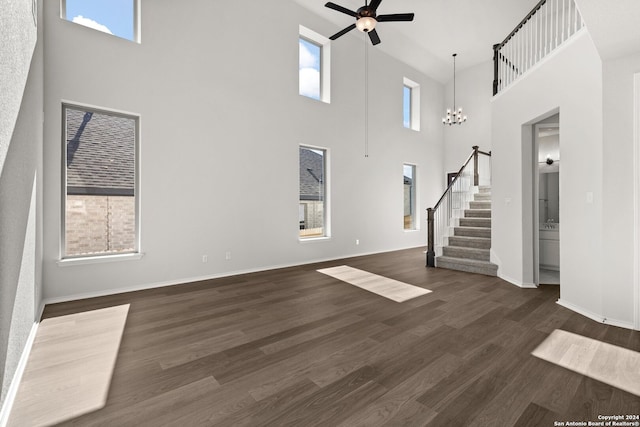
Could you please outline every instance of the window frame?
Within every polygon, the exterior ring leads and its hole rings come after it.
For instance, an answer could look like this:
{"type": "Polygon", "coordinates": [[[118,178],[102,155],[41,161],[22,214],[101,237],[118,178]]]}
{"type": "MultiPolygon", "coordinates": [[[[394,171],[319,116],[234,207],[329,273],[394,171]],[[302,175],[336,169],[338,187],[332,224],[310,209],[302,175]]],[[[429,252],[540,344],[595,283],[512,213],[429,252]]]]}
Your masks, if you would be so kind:
{"type": "MultiPolygon", "coordinates": [[[[320,236],[313,236],[305,237],[301,236],[298,229],[298,238],[299,242],[306,242],[311,241],[326,240],[331,238],[330,190],[330,165],[329,156],[330,151],[327,147],[322,147],[305,144],[300,144],[298,147],[298,177],[300,176],[300,170],[301,166],[299,158],[301,149],[306,149],[324,152],[323,153],[323,190],[324,194],[323,201],[323,234],[320,236]]],[[[299,178],[298,179],[298,207],[300,204],[300,183],[299,178]]],[[[309,211],[305,206],[305,212],[309,211]]]]}
{"type": "MultiPolygon", "coordinates": [[[[306,98],[329,104],[331,101],[330,85],[331,55],[331,41],[324,36],[312,30],[301,25],[299,25],[299,30],[298,45],[300,38],[319,47],[320,49],[320,67],[320,78],[319,99],[317,99],[301,94],[298,85],[298,94],[306,98]]],[[[300,65],[300,58],[298,58],[298,68],[300,65]]],[[[300,83],[300,77],[297,82],[300,83]]]]}
{"type": "Polygon", "coordinates": [[[420,84],[405,77],[403,79],[403,85],[402,120],[404,128],[416,131],[420,131],[420,100],[421,96],[420,89],[420,84]],[[405,105],[404,98],[405,88],[409,90],[409,126],[405,126],[404,122],[405,110],[405,105]]]}
{"type": "Polygon", "coordinates": [[[417,194],[417,165],[412,163],[408,163],[404,162],[403,165],[403,230],[407,232],[416,231],[420,229],[419,224],[419,216],[417,207],[418,205],[417,194]],[[412,171],[412,183],[409,195],[410,199],[410,215],[412,219],[411,223],[412,227],[408,228],[405,228],[404,223],[404,205],[406,201],[405,197],[404,178],[406,176],[404,172],[405,167],[410,167],[412,171]]]}
{"type": "Polygon", "coordinates": [[[140,44],[141,42],[141,0],[131,0],[133,4],[133,35],[132,39],[127,38],[114,34],[109,34],[105,32],[74,22],[67,18],[67,0],[60,0],[60,18],[64,21],[87,28],[91,29],[91,30],[100,32],[109,36],[117,37],[117,38],[134,42],[140,44]]]}
{"type": "Polygon", "coordinates": [[[123,260],[128,259],[138,259],[142,257],[141,247],[140,182],[140,155],[141,139],[140,122],[141,118],[140,114],[64,100],[61,104],[61,188],[60,196],[61,206],[59,249],[59,265],[123,260]],[[134,223],[135,227],[134,246],[132,251],[125,252],[103,253],[80,255],[66,255],[66,241],[67,223],[66,219],[67,197],[67,109],[71,109],[131,119],[134,121],[134,132],[135,136],[134,149],[134,209],[135,214],[134,223]]]}

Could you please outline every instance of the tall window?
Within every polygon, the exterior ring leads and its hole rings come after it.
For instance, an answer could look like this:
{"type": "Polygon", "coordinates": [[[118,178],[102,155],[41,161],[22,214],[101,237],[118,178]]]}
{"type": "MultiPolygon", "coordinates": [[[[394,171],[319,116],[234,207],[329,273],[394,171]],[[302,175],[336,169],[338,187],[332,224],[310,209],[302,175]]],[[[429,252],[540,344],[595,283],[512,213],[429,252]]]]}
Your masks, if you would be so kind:
{"type": "Polygon", "coordinates": [[[299,42],[299,94],[314,99],[328,103],[330,102],[330,44],[328,39],[317,33],[300,25],[299,42]]]}
{"type": "Polygon", "coordinates": [[[416,219],[416,201],[415,183],[416,169],[415,165],[405,164],[403,166],[403,178],[404,200],[404,230],[414,230],[417,228],[416,219]]]}
{"type": "Polygon", "coordinates": [[[408,85],[403,85],[403,124],[405,128],[411,128],[411,89],[408,85]]]}
{"type": "Polygon", "coordinates": [[[403,126],[408,129],[419,131],[420,129],[420,85],[410,79],[404,78],[403,81],[403,126]]]}
{"type": "Polygon", "coordinates": [[[63,201],[64,209],[63,258],[94,256],[114,254],[134,253],[138,251],[137,176],[138,117],[63,104],[63,116],[65,125],[63,142],[64,182],[65,192],[63,201]]]}
{"type": "Polygon", "coordinates": [[[326,166],[327,152],[323,149],[300,146],[299,152],[299,238],[311,238],[324,237],[328,236],[327,227],[327,202],[326,166]]]}
{"type": "Polygon", "coordinates": [[[139,0],[61,0],[61,17],[66,20],[132,41],[139,41],[138,33],[139,27],[138,23],[139,13],[139,0]]]}

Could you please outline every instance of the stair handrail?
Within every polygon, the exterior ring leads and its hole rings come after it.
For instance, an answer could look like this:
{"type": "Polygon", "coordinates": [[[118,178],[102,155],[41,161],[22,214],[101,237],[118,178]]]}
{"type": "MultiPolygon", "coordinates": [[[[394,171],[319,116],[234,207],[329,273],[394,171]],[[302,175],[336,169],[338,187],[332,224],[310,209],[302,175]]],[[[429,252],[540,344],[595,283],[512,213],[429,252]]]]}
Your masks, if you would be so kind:
{"type": "Polygon", "coordinates": [[[481,151],[477,145],[472,147],[473,151],[472,152],[454,177],[451,181],[438,201],[432,208],[427,208],[427,229],[428,233],[427,244],[427,267],[435,267],[435,236],[434,221],[436,212],[443,202],[448,196],[456,183],[460,178],[473,158],[474,173],[473,180],[475,186],[479,186],[479,155],[483,155],[491,157],[491,151],[487,152],[481,151]]]}

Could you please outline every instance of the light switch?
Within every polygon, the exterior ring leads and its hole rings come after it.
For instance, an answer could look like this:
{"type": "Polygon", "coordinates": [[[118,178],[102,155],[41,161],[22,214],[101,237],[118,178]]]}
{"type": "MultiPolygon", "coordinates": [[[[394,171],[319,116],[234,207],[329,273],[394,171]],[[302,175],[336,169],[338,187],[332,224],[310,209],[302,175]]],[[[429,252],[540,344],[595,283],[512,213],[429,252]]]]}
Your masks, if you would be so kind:
{"type": "Polygon", "coordinates": [[[593,192],[587,192],[586,195],[586,201],[588,204],[592,204],[593,202],[593,192]]]}

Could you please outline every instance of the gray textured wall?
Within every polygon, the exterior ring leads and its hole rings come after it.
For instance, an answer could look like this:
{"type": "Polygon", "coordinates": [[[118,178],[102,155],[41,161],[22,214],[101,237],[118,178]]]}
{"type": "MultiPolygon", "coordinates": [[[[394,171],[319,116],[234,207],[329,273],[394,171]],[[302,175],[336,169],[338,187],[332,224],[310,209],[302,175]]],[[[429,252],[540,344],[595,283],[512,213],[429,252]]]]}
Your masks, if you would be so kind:
{"type": "Polygon", "coordinates": [[[3,0],[0,4],[0,119],[0,382],[0,404],[4,404],[7,393],[26,343],[28,336],[41,305],[42,223],[41,207],[43,79],[43,55],[41,43],[37,43],[36,4],[30,0],[3,0]]]}

